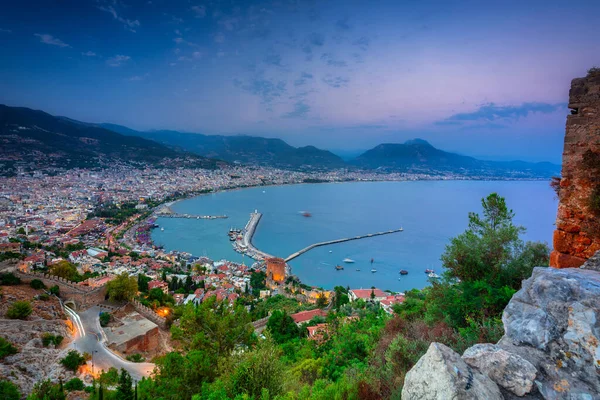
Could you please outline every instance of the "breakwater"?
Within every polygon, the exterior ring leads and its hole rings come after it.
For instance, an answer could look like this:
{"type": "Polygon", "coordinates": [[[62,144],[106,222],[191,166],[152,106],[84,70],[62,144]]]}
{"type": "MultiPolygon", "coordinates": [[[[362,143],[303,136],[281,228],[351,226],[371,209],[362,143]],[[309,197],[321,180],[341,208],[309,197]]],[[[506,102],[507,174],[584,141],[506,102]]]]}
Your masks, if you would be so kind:
{"type": "Polygon", "coordinates": [[[173,213],[171,214],[156,214],[163,218],[175,218],[196,219],[206,219],[210,220],[217,219],[226,219],[229,217],[225,215],[203,215],[183,214],[173,213]]]}
{"type": "Polygon", "coordinates": [[[250,219],[241,233],[242,237],[233,243],[234,249],[239,252],[245,254],[258,261],[273,257],[273,256],[256,248],[252,243],[252,239],[262,215],[262,214],[257,211],[250,214],[250,219]]]}

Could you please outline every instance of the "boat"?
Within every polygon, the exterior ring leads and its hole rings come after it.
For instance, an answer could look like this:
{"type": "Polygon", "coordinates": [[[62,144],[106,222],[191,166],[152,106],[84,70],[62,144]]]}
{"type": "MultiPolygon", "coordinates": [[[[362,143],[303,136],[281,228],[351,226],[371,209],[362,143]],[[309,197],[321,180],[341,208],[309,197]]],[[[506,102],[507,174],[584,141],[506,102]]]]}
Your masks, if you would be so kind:
{"type": "Polygon", "coordinates": [[[374,261],[374,260],[372,257],[370,261],[371,263],[372,265],[374,261]]]}
{"type": "Polygon", "coordinates": [[[306,211],[301,214],[305,217],[310,217],[312,216],[310,212],[306,212],[306,211]]]}
{"type": "Polygon", "coordinates": [[[160,230],[163,231],[164,231],[164,227],[161,227],[160,230]]]}
{"type": "Polygon", "coordinates": [[[403,229],[402,226],[401,228],[400,226],[399,231],[401,231],[402,233],[403,229]]]}
{"type": "Polygon", "coordinates": [[[342,262],[347,263],[354,263],[355,261],[349,258],[346,258],[342,260],[344,261],[342,262]]]}
{"type": "Polygon", "coordinates": [[[425,269],[425,273],[428,274],[429,274],[436,272],[432,269],[425,269]]]}
{"type": "Polygon", "coordinates": [[[343,266],[337,265],[335,267],[336,270],[343,270],[344,268],[343,266]]]}
{"type": "Polygon", "coordinates": [[[356,269],[356,271],[360,271],[360,269],[356,269]]]}
{"type": "Polygon", "coordinates": [[[329,253],[332,253],[332,250],[330,250],[329,253]]]}
{"type": "Polygon", "coordinates": [[[373,273],[377,272],[377,270],[375,269],[371,269],[372,274],[373,273]]]}
{"type": "Polygon", "coordinates": [[[403,275],[407,275],[408,273],[408,271],[406,270],[400,270],[400,274],[403,275]]]}
{"type": "Polygon", "coordinates": [[[433,273],[429,273],[428,276],[430,278],[435,279],[440,278],[440,276],[432,272],[433,273]]]}

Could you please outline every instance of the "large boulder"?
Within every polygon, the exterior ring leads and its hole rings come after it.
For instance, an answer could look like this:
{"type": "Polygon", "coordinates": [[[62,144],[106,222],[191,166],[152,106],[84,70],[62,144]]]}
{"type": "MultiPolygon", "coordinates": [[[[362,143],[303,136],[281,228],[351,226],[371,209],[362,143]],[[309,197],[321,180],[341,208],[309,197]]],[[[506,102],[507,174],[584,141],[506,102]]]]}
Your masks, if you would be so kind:
{"type": "Polygon", "coordinates": [[[406,375],[402,392],[402,400],[409,400],[414,399],[425,400],[429,399],[468,400],[482,399],[489,400],[503,399],[498,386],[488,377],[471,368],[458,354],[443,344],[433,342],[429,347],[428,351],[406,375]]]}
{"type": "Polygon", "coordinates": [[[498,344],[501,348],[524,358],[537,368],[536,384],[542,396],[547,399],[596,399],[600,397],[600,273],[594,270],[574,268],[569,269],[535,268],[531,277],[523,282],[522,289],[515,294],[505,309],[503,315],[505,335],[498,344]]]}
{"type": "Polygon", "coordinates": [[[497,384],[508,391],[518,396],[523,396],[531,392],[534,387],[534,382],[537,372],[536,368],[528,361],[517,355],[504,350],[497,345],[489,344],[478,344],[466,350],[462,357],[467,364],[485,374],[497,384]]]}

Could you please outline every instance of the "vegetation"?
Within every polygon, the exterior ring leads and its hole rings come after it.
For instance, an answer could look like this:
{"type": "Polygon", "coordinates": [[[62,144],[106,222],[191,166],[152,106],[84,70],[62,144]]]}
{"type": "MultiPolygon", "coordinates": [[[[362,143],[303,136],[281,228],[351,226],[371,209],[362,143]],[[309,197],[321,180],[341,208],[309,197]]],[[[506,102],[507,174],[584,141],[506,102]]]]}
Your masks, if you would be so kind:
{"type": "Polygon", "coordinates": [[[275,310],[271,315],[267,323],[267,329],[271,334],[274,341],[279,344],[284,343],[292,339],[300,336],[300,331],[293,319],[285,311],[275,310]]]}
{"type": "Polygon", "coordinates": [[[37,290],[46,288],[45,284],[40,280],[38,279],[33,279],[30,283],[30,285],[32,288],[37,290]]]}
{"type": "Polygon", "coordinates": [[[250,285],[252,288],[252,293],[255,297],[259,297],[260,293],[261,290],[265,290],[266,288],[266,274],[263,270],[258,272],[252,272],[250,278],[250,285]]]}
{"type": "Polygon", "coordinates": [[[21,395],[17,386],[13,383],[7,380],[2,379],[0,382],[0,398],[4,400],[21,400],[21,395]]]}
{"type": "Polygon", "coordinates": [[[27,398],[27,400],[65,400],[66,396],[64,392],[62,383],[57,384],[53,384],[50,380],[46,380],[36,383],[31,394],[27,398]]]}
{"type": "Polygon", "coordinates": [[[52,344],[53,346],[57,347],[61,344],[64,338],[60,335],[55,335],[48,333],[44,333],[42,336],[42,340],[43,346],[47,347],[48,346],[52,344]]]}
{"type": "Polygon", "coordinates": [[[82,380],[76,377],[66,382],[64,386],[64,389],[68,391],[80,391],[84,389],[84,384],[82,380]]]}
{"type": "Polygon", "coordinates": [[[0,337],[0,360],[10,355],[16,354],[19,350],[9,342],[9,341],[2,337],[0,337]]]}
{"type": "Polygon", "coordinates": [[[101,312],[99,315],[99,319],[101,327],[106,327],[110,321],[111,319],[111,314],[107,312],[101,312]]]}
{"type": "Polygon", "coordinates": [[[50,274],[56,276],[60,277],[67,280],[76,282],[80,281],[81,276],[78,272],[76,266],[68,261],[63,260],[53,264],[50,268],[50,274]]]}
{"type": "Polygon", "coordinates": [[[23,254],[11,252],[6,252],[1,254],[0,255],[0,262],[8,260],[14,260],[23,259],[25,256],[23,254]]]}
{"type": "Polygon", "coordinates": [[[144,362],[145,360],[145,359],[141,354],[137,353],[129,355],[125,358],[129,361],[137,363],[144,362]]]}
{"type": "Polygon", "coordinates": [[[53,285],[55,286],[50,287],[49,291],[51,295],[59,296],[60,294],[60,289],[58,285],[53,285]]]}
{"type": "Polygon", "coordinates": [[[107,292],[111,300],[119,301],[130,300],[136,295],[138,290],[137,281],[137,277],[131,277],[126,273],[122,273],[114,279],[107,283],[107,292]]]}
{"type": "Polygon", "coordinates": [[[16,276],[12,273],[4,273],[0,274],[0,285],[17,285],[21,283],[21,279],[16,276]]]}
{"type": "Polygon", "coordinates": [[[16,301],[9,307],[6,313],[6,317],[10,319],[26,319],[32,312],[32,308],[30,302],[26,301],[16,301]]]}
{"type": "Polygon", "coordinates": [[[81,365],[85,364],[86,361],[84,356],[79,353],[78,351],[74,350],[70,350],[67,355],[60,362],[64,367],[74,372],[76,372],[81,365]]]}

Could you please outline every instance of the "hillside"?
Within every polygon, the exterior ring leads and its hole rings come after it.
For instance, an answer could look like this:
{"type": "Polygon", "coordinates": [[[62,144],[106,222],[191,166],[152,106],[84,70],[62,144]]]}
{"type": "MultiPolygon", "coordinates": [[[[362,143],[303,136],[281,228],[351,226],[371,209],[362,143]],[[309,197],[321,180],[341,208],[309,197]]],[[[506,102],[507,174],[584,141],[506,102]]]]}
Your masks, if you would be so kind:
{"type": "Polygon", "coordinates": [[[110,124],[101,124],[101,126],[122,134],[138,136],[159,142],[172,147],[182,149],[207,157],[213,157],[232,162],[239,162],[245,164],[269,166],[294,169],[329,169],[346,167],[345,162],[338,156],[328,151],[319,149],[313,146],[309,146],[298,148],[292,146],[280,139],[276,139],[241,135],[235,136],[207,135],[166,130],[152,131],[136,131],[122,126],[110,124]]]}
{"type": "Polygon", "coordinates": [[[377,169],[385,171],[413,172],[418,173],[443,172],[451,172],[466,175],[510,177],[526,177],[547,178],[560,174],[560,166],[549,163],[530,163],[522,161],[516,161],[500,162],[479,160],[474,158],[444,151],[436,148],[426,141],[421,139],[413,139],[401,144],[381,144],[350,161],[352,165],[364,169],[377,169]]]}
{"type": "Polygon", "coordinates": [[[44,112],[25,108],[0,105],[0,160],[2,174],[13,173],[15,165],[25,165],[35,169],[58,168],[79,168],[101,167],[123,163],[135,165],[178,166],[184,165],[211,168],[216,167],[216,161],[172,149],[153,141],[131,136],[125,136],[110,130],[61,117],[56,117],[44,112]]]}

